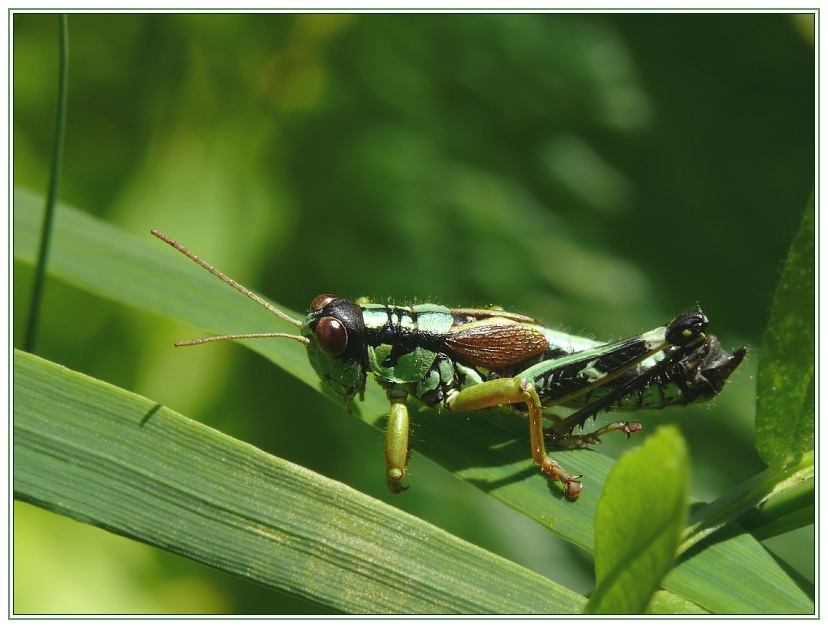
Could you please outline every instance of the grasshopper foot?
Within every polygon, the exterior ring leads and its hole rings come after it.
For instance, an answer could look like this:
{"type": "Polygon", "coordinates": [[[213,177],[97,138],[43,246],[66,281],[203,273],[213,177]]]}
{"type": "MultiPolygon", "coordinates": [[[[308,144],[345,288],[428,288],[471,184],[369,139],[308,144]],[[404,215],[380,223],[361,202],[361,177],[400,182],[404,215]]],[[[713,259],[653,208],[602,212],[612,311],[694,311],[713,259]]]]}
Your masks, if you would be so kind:
{"type": "Polygon", "coordinates": [[[583,476],[570,476],[557,462],[547,457],[541,464],[542,471],[557,481],[564,485],[564,491],[566,496],[571,499],[577,498],[583,487],[582,483],[578,480],[583,476]]]}
{"type": "Polygon", "coordinates": [[[389,489],[393,494],[397,495],[406,490],[408,490],[409,486],[403,486],[399,480],[394,480],[389,478],[387,481],[387,485],[389,489]]]}

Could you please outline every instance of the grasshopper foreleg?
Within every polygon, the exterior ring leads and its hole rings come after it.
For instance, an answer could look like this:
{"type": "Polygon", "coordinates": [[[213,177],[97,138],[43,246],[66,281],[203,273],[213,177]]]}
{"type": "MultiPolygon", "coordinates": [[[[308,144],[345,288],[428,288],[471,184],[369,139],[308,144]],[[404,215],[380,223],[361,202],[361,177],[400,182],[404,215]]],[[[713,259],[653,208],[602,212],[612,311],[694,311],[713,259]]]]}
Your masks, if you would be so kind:
{"type": "Polygon", "coordinates": [[[543,419],[541,403],[533,383],[522,377],[515,377],[492,380],[476,384],[459,392],[447,405],[449,410],[455,412],[466,412],[504,405],[519,403],[526,404],[530,421],[530,442],[532,458],[541,468],[543,472],[564,485],[566,495],[570,498],[576,498],[582,489],[582,483],[576,480],[581,476],[571,476],[555,461],[547,455],[544,444],[543,419]]]}

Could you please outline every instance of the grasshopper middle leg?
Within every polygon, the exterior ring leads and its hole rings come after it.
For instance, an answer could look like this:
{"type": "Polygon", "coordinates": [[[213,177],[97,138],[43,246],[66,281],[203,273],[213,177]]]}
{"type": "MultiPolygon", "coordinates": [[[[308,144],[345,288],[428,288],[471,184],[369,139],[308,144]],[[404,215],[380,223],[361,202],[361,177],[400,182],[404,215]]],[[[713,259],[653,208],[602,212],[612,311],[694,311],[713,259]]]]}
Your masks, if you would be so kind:
{"type": "Polygon", "coordinates": [[[387,394],[390,402],[390,409],[386,433],[385,445],[386,475],[388,486],[392,493],[398,494],[406,488],[402,484],[409,456],[409,415],[407,405],[407,392],[400,388],[395,387],[389,389],[387,394]]]}

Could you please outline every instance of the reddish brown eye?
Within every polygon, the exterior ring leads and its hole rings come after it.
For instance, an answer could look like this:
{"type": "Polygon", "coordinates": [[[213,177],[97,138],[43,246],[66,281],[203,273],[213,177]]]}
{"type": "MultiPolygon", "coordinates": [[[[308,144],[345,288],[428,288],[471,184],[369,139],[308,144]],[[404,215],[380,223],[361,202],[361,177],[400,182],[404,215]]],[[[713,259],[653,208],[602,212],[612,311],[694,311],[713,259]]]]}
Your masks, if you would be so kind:
{"type": "Polygon", "coordinates": [[[332,317],[323,317],[317,324],[315,331],[316,340],[319,347],[322,352],[329,357],[336,357],[342,354],[346,349],[348,340],[347,329],[340,321],[332,317]]]}
{"type": "Polygon", "coordinates": [[[329,294],[324,294],[320,295],[313,300],[311,304],[311,311],[317,311],[322,309],[339,297],[329,294]]]}

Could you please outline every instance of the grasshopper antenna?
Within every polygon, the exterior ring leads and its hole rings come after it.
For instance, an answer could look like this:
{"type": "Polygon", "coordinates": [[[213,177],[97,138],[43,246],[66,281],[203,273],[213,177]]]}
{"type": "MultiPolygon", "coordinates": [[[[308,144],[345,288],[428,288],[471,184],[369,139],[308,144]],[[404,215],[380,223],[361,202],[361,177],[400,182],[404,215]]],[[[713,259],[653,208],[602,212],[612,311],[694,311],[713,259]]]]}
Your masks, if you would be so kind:
{"type": "MultiPolygon", "coordinates": [[[[289,324],[301,328],[302,322],[289,316],[245,287],[229,277],[182,245],[171,238],[152,228],[151,234],[173,247],[223,281],[289,324]]],[[[307,345],[311,342],[304,336],[278,332],[241,334],[217,336],[175,343],[175,347],[188,346],[224,340],[259,338],[272,338],[276,337],[292,339],[307,345]]]]}

